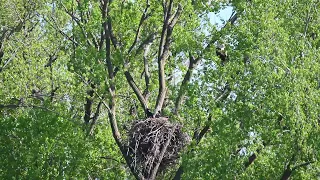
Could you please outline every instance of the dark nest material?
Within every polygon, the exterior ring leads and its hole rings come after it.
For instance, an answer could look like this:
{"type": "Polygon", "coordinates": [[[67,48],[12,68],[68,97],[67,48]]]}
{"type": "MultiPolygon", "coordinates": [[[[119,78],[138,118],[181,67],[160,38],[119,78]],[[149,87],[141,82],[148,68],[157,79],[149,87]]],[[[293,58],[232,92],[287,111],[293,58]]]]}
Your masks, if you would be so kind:
{"type": "Polygon", "coordinates": [[[127,152],[132,161],[132,164],[138,172],[139,171],[145,177],[149,177],[154,169],[158,169],[160,173],[168,167],[176,163],[179,157],[179,153],[183,148],[190,140],[189,136],[185,133],[182,132],[182,125],[170,123],[167,118],[163,117],[159,117],[157,118],[148,118],[144,120],[134,121],[131,126],[131,128],[128,133],[128,150],[127,152]],[[158,164],[159,160],[162,163],[158,164]]]}

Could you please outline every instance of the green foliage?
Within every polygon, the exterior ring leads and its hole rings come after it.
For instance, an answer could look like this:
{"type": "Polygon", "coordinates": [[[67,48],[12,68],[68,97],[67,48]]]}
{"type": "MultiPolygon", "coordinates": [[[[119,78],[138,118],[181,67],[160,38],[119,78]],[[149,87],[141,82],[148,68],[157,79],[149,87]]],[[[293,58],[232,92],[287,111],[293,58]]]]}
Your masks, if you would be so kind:
{"type": "MultiPolygon", "coordinates": [[[[244,1],[173,0],[173,15],[181,4],[182,12],[173,30],[165,70],[168,90],[162,114],[184,125],[184,130],[192,137],[206,127],[210,128],[198,144],[195,139],[181,155],[181,163],[157,177],[171,179],[180,164],[184,171],[182,179],[280,179],[287,167],[292,170],[291,179],[319,179],[320,139],[319,117],[320,107],[320,40],[319,1],[264,1],[260,0],[244,1]],[[232,8],[238,19],[233,23],[225,21],[217,24],[211,23],[212,16],[226,7],[232,8]],[[188,70],[191,56],[201,60],[194,68],[190,82],[181,87],[183,79],[188,70]],[[215,53],[219,44],[225,44],[229,60],[224,64],[215,53]],[[174,113],[176,100],[181,88],[186,91],[178,114],[174,113]]],[[[140,91],[148,90],[148,108],[153,109],[156,103],[159,89],[158,64],[158,54],[164,20],[162,0],[135,0],[111,1],[103,13],[103,1],[77,0],[44,1],[0,0],[0,172],[0,179],[118,179],[133,178],[112,133],[110,106],[114,103],[115,118],[124,144],[129,126],[132,121],[146,117],[135,94],[127,82],[124,72],[129,71],[140,91]],[[150,79],[148,89],[145,80],[145,59],[148,63],[150,79]],[[89,107],[89,123],[84,122],[85,108],[89,107]],[[141,20],[147,7],[146,19],[141,20]],[[150,45],[146,54],[146,45],[150,45]]]]}
{"type": "MultiPolygon", "coordinates": [[[[82,128],[76,123],[72,121],[58,116],[54,113],[40,110],[35,110],[16,117],[12,117],[2,118],[1,123],[0,147],[1,153],[1,162],[0,175],[1,179],[62,179],[77,178],[84,179],[88,177],[88,173],[92,177],[109,178],[113,179],[124,175],[119,162],[108,162],[108,166],[113,170],[105,170],[104,164],[106,164],[105,160],[99,157],[107,155],[105,148],[112,148],[112,142],[99,138],[92,140],[86,138],[82,128]]],[[[109,156],[116,156],[120,156],[116,153],[109,156]]]]}

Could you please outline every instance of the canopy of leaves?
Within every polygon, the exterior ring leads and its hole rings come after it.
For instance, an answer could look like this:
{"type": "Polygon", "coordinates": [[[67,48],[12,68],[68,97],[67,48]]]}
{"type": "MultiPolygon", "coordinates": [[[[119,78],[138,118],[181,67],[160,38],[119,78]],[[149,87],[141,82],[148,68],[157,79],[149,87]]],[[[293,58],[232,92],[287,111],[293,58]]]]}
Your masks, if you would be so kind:
{"type": "Polygon", "coordinates": [[[53,0],[49,2],[41,0],[0,0],[0,179],[134,179],[152,179],[156,177],[169,179],[320,179],[320,173],[320,50],[320,27],[319,1],[288,0],[284,1],[269,0],[234,1],[190,0],[123,0],[119,1],[105,0],[96,1],[86,0],[53,0]],[[172,123],[182,124],[184,133],[192,137],[192,141],[180,151],[179,163],[168,167],[167,171],[151,172],[155,176],[143,175],[125,150],[130,125],[138,120],[166,116],[172,123]],[[233,11],[230,19],[221,19],[218,24],[212,22],[226,6],[233,11]]]}

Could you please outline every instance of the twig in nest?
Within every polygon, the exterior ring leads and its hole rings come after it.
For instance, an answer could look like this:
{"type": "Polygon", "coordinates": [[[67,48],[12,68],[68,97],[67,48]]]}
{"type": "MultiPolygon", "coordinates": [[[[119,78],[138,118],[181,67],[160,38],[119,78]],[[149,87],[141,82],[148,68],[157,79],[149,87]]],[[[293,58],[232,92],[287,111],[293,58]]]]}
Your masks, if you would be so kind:
{"type": "Polygon", "coordinates": [[[178,154],[182,149],[188,142],[188,135],[182,132],[182,126],[178,124],[173,124],[168,121],[168,118],[161,117],[157,118],[148,118],[144,120],[138,121],[133,122],[131,128],[128,133],[128,150],[127,154],[132,158],[131,162],[134,166],[136,170],[141,172],[145,178],[155,177],[158,170],[161,172],[171,165],[175,164],[178,158],[179,158],[178,154]]]}

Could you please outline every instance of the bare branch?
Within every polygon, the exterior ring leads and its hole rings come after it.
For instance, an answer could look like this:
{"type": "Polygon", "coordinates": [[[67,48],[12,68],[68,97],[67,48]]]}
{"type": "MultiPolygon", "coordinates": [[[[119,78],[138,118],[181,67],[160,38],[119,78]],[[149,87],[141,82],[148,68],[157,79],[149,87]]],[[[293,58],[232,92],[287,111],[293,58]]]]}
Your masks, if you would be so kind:
{"type": "Polygon", "coordinates": [[[140,22],[137,30],[136,33],[134,41],[128,51],[128,54],[130,54],[137,42],[140,34],[141,28],[143,23],[147,18],[148,17],[147,13],[149,6],[150,8],[149,0],[146,0],[146,7],[140,20],[140,22]]]}
{"type": "Polygon", "coordinates": [[[144,61],[144,67],[145,83],[146,87],[144,91],[143,95],[145,99],[146,103],[148,103],[149,89],[150,74],[149,69],[147,56],[150,50],[150,48],[151,44],[147,44],[145,48],[143,57],[144,61]]]}
{"type": "Polygon", "coordinates": [[[159,86],[159,91],[158,95],[154,114],[156,114],[161,111],[165,97],[166,92],[167,88],[166,89],[165,74],[164,69],[166,61],[168,57],[170,44],[171,44],[171,41],[170,41],[173,30],[174,27],[182,11],[182,7],[179,3],[177,11],[173,17],[173,18],[170,23],[169,21],[171,12],[173,0],[170,0],[168,7],[164,12],[166,12],[166,14],[164,14],[165,18],[161,35],[160,46],[159,44],[158,61],[158,66],[159,86]]]}
{"type": "Polygon", "coordinates": [[[125,73],[125,76],[129,84],[133,90],[141,104],[144,109],[145,113],[146,112],[148,108],[147,103],[145,100],[144,96],[143,95],[134,81],[132,76],[131,75],[127,70],[125,73]]]}

